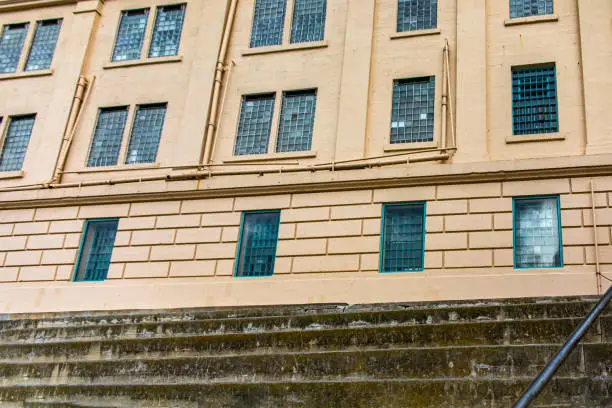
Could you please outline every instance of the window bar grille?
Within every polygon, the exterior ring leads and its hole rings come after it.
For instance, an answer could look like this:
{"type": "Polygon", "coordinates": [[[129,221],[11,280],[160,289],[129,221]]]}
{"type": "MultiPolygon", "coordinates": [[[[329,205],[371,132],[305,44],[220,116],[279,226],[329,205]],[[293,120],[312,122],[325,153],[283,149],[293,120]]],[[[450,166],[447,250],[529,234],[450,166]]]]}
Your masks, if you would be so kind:
{"type": "Polygon", "coordinates": [[[256,0],[252,31],[250,45],[251,48],[264,46],[277,45],[282,44],[286,9],[286,0],[256,0]]]}
{"type": "Polygon", "coordinates": [[[327,4],[327,0],[295,0],[293,15],[291,38],[291,43],[298,43],[320,41],[324,39],[327,4]]]}
{"type": "Polygon", "coordinates": [[[145,163],[153,163],[156,159],[166,114],[166,104],[160,104],[158,105],[144,105],[138,106],[135,117],[127,153],[126,164],[145,163]]]}
{"type": "Polygon", "coordinates": [[[35,115],[29,115],[25,116],[19,116],[10,118],[6,135],[0,156],[0,171],[17,171],[22,169],[23,164],[29,142],[35,119],[35,115]]]}
{"type": "Polygon", "coordinates": [[[403,143],[426,142],[434,140],[434,113],[435,91],[435,77],[431,77],[397,80],[394,82],[393,93],[391,127],[391,136],[390,141],[392,144],[403,143]]]}
{"type": "Polygon", "coordinates": [[[116,108],[104,108],[100,109],[96,126],[94,133],[87,163],[87,167],[113,166],[117,164],[127,117],[128,111],[127,107],[120,107],[116,108]]]}
{"type": "Polygon", "coordinates": [[[234,151],[234,155],[259,154],[267,153],[275,100],[275,94],[267,94],[263,95],[244,96],[242,103],[237,136],[234,151]]]}
{"type": "Polygon", "coordinates": [[[425,205],[421,203],[413,204],[389,204],[384,206],[384,217],[382,237],[382,250],[381,271],[385,273],[400,272],[411,272],[424,270],[424,242],[425,220],[425,205]]]}
{"type": "Polygon", "coordinates": [[[534,16],[541,15],[546,15],[553,14],[553,0],[510,0],[510,18],[517,18],[534,16]]]}
{"type": "Polygon", "coordinates": [[[85,234],[79,256],[79,260],[75,277],[75,281],[102,281],[106,279],[108,273],[118,225],[118,220],[96,220],[87,222],[85,234]]]}
{"type": "Polygon", "coordinates": [[[554,65],[547,66],[516,68],[512,68],[513,126],[513,135],[520,135],[550,133],[558,132],[558,114],[557,99],[556,70],[554,65]]]}
{"type": "Polygon", "coordinates": [[[186,4],[159,7],[157,13],[152,40],[149,52],[149,57],[153,58],[155,57],[174,56],[178,54],[181,37],[185,14],[186,4]]]}
{"type": "Polygon", "coordinates": [[[237,264],[236,276],[243,277],[260,277],[273,275],[278,237],[278,233],[280,221],[280,211],[269,211],[263,212],[244,213],[243,218],[238,259],[237,264]]]}
{"type": "Polygon", "coordinates": [[[5,25],[2,31],[2,35],[0,39],[0,73],[15,73],[18,67],[29,25],[27,22],[22,24],[17,24],[5,25]]]}
{"type": "Polygon", "coordinates": [[[397,32],[404,32],[431,29],[437,28],[437,0],[398,0],[397,27],[397,32]]]}
{"type": "Polygon", "coordinates": [[[132,60],[136,60],[140,58],[147,24],[149,9],[133,10],[123,11],[121,15],[119,27],[117,35],[112,60],[114,62],[132,60]]]}
{"type": "Polygon", "coordinates": [[[280,119],[276,150],[278,152],[309,151],[311,147],[313,133],[314,119],[316,104],[316,91],[312,90],[308,91],[288,92],[284,93],[280,119]]]}
{"type": "Polygon", "coordinates": [[[60,18],[55,20],[47,20],[38,22],[30,51],[26,65],[25,71],[45,70],[50,68],[55,50],[61,26],[62,21],[60,18]]]}

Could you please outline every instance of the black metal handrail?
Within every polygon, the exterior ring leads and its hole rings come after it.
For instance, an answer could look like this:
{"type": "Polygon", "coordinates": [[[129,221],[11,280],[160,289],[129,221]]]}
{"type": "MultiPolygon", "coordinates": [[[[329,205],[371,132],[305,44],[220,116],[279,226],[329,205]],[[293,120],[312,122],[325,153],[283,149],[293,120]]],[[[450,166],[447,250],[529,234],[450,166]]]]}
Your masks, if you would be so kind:
{"type": "Polygon", "coordinates": [[[571,353],[606,307],[612,298],[612,285],[592,310],[575,330],[566,342],[538,376],[530,385],[523,395],[515,404],[512,408],[527,408],[533,400],[537,397],[556,372],[571,353]]]}

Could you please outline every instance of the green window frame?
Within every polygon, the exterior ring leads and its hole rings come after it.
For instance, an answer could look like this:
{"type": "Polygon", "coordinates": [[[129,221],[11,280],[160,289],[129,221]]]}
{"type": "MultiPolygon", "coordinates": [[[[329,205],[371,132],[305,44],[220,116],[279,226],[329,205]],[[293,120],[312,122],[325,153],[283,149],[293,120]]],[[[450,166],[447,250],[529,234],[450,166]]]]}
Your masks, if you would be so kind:
{"type": "Polygon", "coordinates": [[[562,230],[560,208],[560,200],[558,195],[545,196],[517,197],[513,198],[513,233],[514,269],[549,268],[563,268],[563,260],[562,230]]]}
{"type": "Polygon", "coordinates": [[[412,202],[410,203],[398,203],[384,204],[382,211],[382,221],[380,243],[380,260],[379,272],[384,273],[419,272],[424,271],[425,238],[426,228],[426,202],[412,202]]]}
{"type": "Polygon", "coordinates": [[[235,265],[234,277],[268,277],[274,275],[274,269],[280,224],[280,210],[269,210],[265,211],[254,211],[244,212],[242,216],[239,240],[235,265]]]}
{"type": "Polygon", "coordinates": [[[113,218],[111,219],[94,219],[86,221],[78,255],[73,281],[78,282],[85,281],[89,282],[96,281],[104,281],[107,277],[118,226],[118,219],[113,218]]]}

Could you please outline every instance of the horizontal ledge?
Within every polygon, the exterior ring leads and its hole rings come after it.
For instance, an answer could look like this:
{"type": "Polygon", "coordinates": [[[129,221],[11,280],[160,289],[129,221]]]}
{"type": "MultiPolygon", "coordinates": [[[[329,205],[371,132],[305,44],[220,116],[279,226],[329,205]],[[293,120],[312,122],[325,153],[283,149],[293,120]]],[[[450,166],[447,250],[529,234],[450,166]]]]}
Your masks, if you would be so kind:
{"type": "Polygon", "coordinates": [[[0,81],[3,80],[17,79],[21,78],[36,77],[49,76],[53,74],[53,69],[46,69],[48,70],[27,71],[16,73],[0,74],[0,81]]]}
{"type": "Polygon", "coordinates": [[[562,141],[566,139],[566,137],[564,134],[554,133],[548,134],[542,134],[526,135],[510,136],[506,137],[505,141],[507,144],[522,143],[540,142],[555,141],[562,141]]]}
{"type": "Polygon", "coordinates": [[[441,34],[441,30],[439,28],[435,28],[433,29],[419,30],[415,31],[399,32],[391,35],[390,38],[391,40],[395,39],[415,37],[435,35],[441,34]]]}
{"type": "Polygon", "coordinates": [[[0,3],[0,12],[13,11],[23,10],[46,7],[73,4],[78,2],[78,0],[6,0],[1,2],[0,3]]]}
{"type": "Polygon", "coordinates": [[[169,57],[149,58],[146,59],[116,62],[111,62],[103,66],[103,69],[110,69],[130,67],[146,65],[150,65],[172,63],[177,63],[183,60],[183,56],[173,56],[169,57]]]}
{"type": "Polygon", "coordinates": [[[25,175],[23,170],[18,170],[16,171],[10,171],[0,172],[0,180],[12,179],[21,178],[25,175]]]}
{"type": "Polygon", "coordinates": [[[242,52],[243,56],[259,55],[264,54],[286,52],[324,48],[329,47],[328,41],[320,41],[318,42],[301,43],[293,44],[289,44],[274,46],[258,47],[249,49],[242,52]]]}
{"type": "Polygon", "coordinates": [[[385,144],[383,150],[386,152],[409,151],[415,151],[427,149],[438,149],[438,143],[434,141],[429,142],[423,142],[407,143],[389,144],[385,144]]]}
{"type": "Polygon", "coordinates": [[[238,156],[228,159],[223,160],[223,163],[247,163],[252,162],[271,161],[275,161],[289,159],[311,158],[315,158],[317,156],[317,152],[313,151],[307,151],[305,152],[292,152],[276,153],[256,155],[250,155],[238,156]]]}
{"type": "Polygon", "coordinates": [[[113,172],[132,171],[140,170],[159,169],[161,164],[157,163],[144,163],[142,164],[129,164],[116,166],[100,167],[83,168],[75,171],[68,171],[62,173],[64,174],[74,174],[97,173],[113,172]]]}
{"type": "Polygon", "coordinates": [[[527,24],[531,24],[547,22],[555,22],[559,20],[558,15],[554,14],[549,15],[542,15],[525,17],[515,18],[503,21],[505,26],[510,26],[527,24]]]}

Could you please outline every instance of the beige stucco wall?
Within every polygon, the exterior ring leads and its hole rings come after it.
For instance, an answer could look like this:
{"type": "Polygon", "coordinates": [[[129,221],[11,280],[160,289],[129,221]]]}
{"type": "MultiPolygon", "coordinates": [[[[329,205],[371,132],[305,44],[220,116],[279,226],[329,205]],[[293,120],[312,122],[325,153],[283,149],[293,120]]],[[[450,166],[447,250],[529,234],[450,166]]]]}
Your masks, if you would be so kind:
{"type": "Polygon", "coordinates": [[[612,7],[608,0],[581,1],[555,0],[555,18],[508,26],[508,2],[477,0],[439,3],[438,28],[427,35],[395,38],[396,0],[329,0],[324,42],[301,47],[285,45],[254,51],[248,49],[254,0],[239,0],[224,75],[212,167],[197,168],[203,145],[218,53],[230,2],[189,0],[178,58],[169,58],[160,63],[144,58],[136,64],[112,64],[110,58],[121,10],[165,4],[156,0],[58,1],[0,1],[0,24],[60,17],[64,18],[51,73],[37,77],[6,74],[0,77],[0,115],[38,114],[21,177],[0,178],[0,295],[0,312],[318,302],[362,302],[585,294],[596,292],[594,235],[589,179],[594,178],[601,270],[612,271],[611,227],[612,223],[612,126],[605,109],[612,87],[608,73],[612,62],[612,7]],[[385,154],[407,161],[412,148],[388,150],[393,79],[436,75],[435,144],[441,146],[442,49],[447,40],[450,48],[450,102],[454,116],[448,118],[447,134],[456,131],[457,153],[448,160],[377,167],[385,154]],[[242,94],[277,92],[275,119],[279,112],[281,91],[318,88],[312,152],[247,157],[248,163],[237,163],[232,155],[242,94]],[[157,160],[155,164],[87,169],[85,163],[99,107],[153,103],[169,103],[157,160]],[[512,266],[511,197],[543,194],[561,194],[565,267],[560,269],[514,270],[512,266]],[[511,67],[552,62],[556,63],[561,139],[511,143],[511,67]],[[427,201],[426,270],[421,273],[385,275],[377,273],[382,202],[427,201]],[[237,279],[232,277],[241,212],[248,209],[282,209],[282,222],[275,276],[264,279],[237,279]],[[97,283],[70,283],[85,219],[113,216],[121,220],[108,281],[97,283]],[[52,178],[79,74],[94,80],[74,134],[61,186],[44,186],[52,178]],[[372,157],[372,168],[350,170],[335,166],[315,171],[309,166],[372,157]]]}

